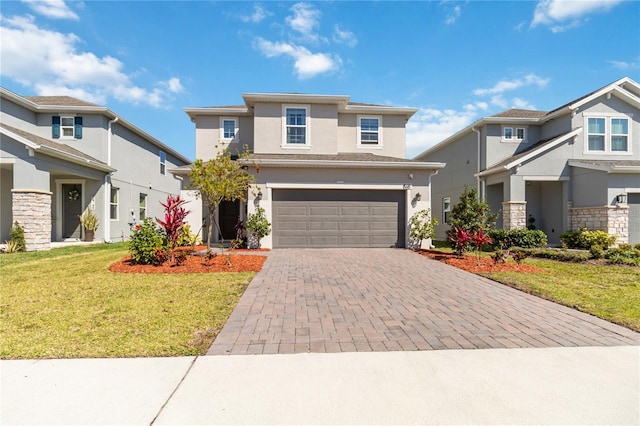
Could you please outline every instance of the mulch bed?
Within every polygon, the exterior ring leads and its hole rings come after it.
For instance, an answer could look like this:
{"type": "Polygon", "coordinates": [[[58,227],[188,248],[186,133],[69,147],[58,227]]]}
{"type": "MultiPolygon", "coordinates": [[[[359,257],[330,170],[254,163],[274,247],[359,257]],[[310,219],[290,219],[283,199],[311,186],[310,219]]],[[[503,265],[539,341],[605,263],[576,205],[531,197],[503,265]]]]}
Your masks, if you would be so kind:
{"type": "Polygon", "coordinates": [[[131,263],[131,257],[127,256],[109,266],[109,271],[120,273],[161,274],[208,273],[215,272],[260,272],[267,256],[248,254],[255,252],[268,251],[268,249],[249,250],[243,249],[225,250],[224,254],[216,254],[212,256],[204,256],[195,252],[203,252],[207,248],[203,246],[197,246],[194,251],[190,248],[181,248],[180,250],[187,253],[186,259],[179,265],[174,262],[166,262],[161,265],[142,265],[131,263]]]}
{"type": "Polygon", "coordinates": [[[544,270],[530,265],[522,264],[518,264],[512,260],[505,263],[495,263],[492,259],[482,258],[478,259],[476,255],[472,255],[466,254],[458,257],[455,253],[435,250],[416,249],[414,251],[422,255],[472,273],[510,272],[533,273],[543,273],[544,270]]]}

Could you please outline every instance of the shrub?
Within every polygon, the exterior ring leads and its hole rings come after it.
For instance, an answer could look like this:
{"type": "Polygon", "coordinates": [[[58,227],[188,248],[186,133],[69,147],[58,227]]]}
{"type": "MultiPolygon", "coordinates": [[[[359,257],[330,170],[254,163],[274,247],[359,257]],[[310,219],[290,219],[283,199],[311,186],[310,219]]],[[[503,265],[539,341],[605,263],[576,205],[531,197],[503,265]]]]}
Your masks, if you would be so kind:
{"type": "Polygon", "coordinates": [[[200,237],[196,234],[193,234],[191,231],[190,225],[186,224],[182,227],[182,231],[180,235],[177,240],[177,246],[181,247],[198,245],[201,241],[200,237]]]}
{"type": "Polygon", "coordinates": [[[607,251],[604,256],[610,263],[617,264],[624,264],[631,265],[640,266],[640,250],[633,247],[629,244],[621,244],[618,248],[614,248],[607,251]]]}
{"type": "MultiPolygon", "coordinates": [[[[495,221],[499,213],[491,213],[489,205],[485,202],[478,199],[476,188],[471,188],[465,187],[464,191],[460,196],[460,202],[454,205],[447,222],[452,228],[446,231],[448,239],[452,243],[452,248],[456,249],[457,242],[455,242],[457,230],[461,229],[468,232],[476,232],[480,230],[486,232],[495,226],[495,221]]],[[[469,250],[471,241],[469,241],[463,248],[464,251],[469,250]]]]}
{"type": "Polygon", "coordinates": [[[640,243],[639,243],[635,245],[634,248],[638,250],[640,250],[640,243]]]}
{"type": "Polygon", "coordinates": [[[523,249],[522,251],[529,254],[531,257],[535,257],[548,259],[567,262],[583,262],[587,261],[591,259],[591,255],[587,252],[583,251],[572,251],[553,249],[523,249]]]}
{"type": "Polygon", "coordinates": [[[249,214],[245,224],[246,232],[249,235],[255,236],[259,239],[263,238],[271,233],[271,223],[267,220],[265,211],[262,207],[258,206],[255,211],[255,213],[249,214]]]}
{"type": "Polygon", "coordinates": [[[580,228],[579,230],[566,232],[560,235],[560,239],[566,247],[570,248],[590,250],[593,245],[598,245],[604,249],[606,249],[615,243],[617,236],[609,235],[607,232],[598,230],[590,231],[585,228],[580,228]]]}
{"type": "Polygon", "coordinates": [[[547,236],[542,230],[518,229],[507,230],[503,229],[495,229],[488,232],[494,242],[492,248],[495,249],[500,248],[507,249],[511,247],[530,248],[538,248],[547,244],[547,236]]]}
{"type": "Polygon", "coordinates": [[[462,255],[464,251],[468,251],[471,246],[471,236],[470,232],[462,228],[455,228],[453,235],[449,236],[450,241],[456,254],[460,256],[462,255]]]}
{"type": "Polygon", "coordinates": [[[144,219],[142,224],[137,225],[131,236],[129,243],[129,252],[134,263],[141,264],[147,264],[158,265],[166,261],[167,253],[167,248],[161,231],[150,217],[144,219]],[[164,252],[164,259],[162,255],[164,252]]]}
{"type": "Polygon", "coordinates": [[[15,221],[13,226],[10,231],[10,240],[7,245],[9,249],[14,251],[12,252],[22,252],[26,251],[26,245],[24,233],[24,228],[20,225],[18,221],[15,221]]]}
{"type": "Polygon", "coordinates": [[[166,200],[166,203],[159,203],[164,207],[165,211],[164,220],[158,219],[156,218],[157,223],[161,225],[163,229],[170,257],[173,259],[175,249],[178,245],[179,238],[182,236],[186,216],[190,213],[183,206],[187,201],[178,196],[169,195],[166,200]]]}
{"type": "Polygon", "coordinates": [[[595,244],[590,247],[589,251],[593,258],[595,259],[599,259],[603,258],[605,254],[604,250],[601,245],[595,244]]]}
{"type": "Polygon", "coordinates": [[[416,245],[419,247],[424,239],[433,238],[435,230],[435,226],[439,224],[437,217],[432,217],[430,209],[424,209],[417,212],[411,217],[410,224],[410,234],[411,238],[416,240],[416,245]]]}

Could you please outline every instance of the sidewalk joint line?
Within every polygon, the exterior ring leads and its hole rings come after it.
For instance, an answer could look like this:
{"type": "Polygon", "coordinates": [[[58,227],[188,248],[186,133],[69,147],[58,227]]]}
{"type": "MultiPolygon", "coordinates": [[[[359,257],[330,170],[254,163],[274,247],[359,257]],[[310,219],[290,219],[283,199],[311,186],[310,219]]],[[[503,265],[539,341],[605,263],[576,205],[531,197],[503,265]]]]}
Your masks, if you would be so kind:
{"type": "Polygon", "coordinates": [[[193,360],[186,371],[177,384],[174,389],[160,408],[158,412],[151,422],[150,422],[149,426],[153,426],[158,418],[160,416],[164,409],[182,384],[193,367],[195,363],[199,356],[195,356],[193,360]]]}

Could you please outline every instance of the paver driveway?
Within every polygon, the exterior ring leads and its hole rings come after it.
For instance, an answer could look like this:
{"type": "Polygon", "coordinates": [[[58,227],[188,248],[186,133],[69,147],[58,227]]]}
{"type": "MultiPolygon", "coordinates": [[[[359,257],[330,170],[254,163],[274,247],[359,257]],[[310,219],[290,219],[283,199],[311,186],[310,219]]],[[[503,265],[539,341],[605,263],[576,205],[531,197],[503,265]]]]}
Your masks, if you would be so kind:
{"type": "Polygon", "coordinates": [[[230,354],[417,350],[439,349],[633,345],[640,345],[640,334],[580,312],[530,295],[427,258],[407,250],[395,249],[279,249],[271,251],[262,271],[254,278],[221,332],[208,351],[209,355],[230,354]]]}

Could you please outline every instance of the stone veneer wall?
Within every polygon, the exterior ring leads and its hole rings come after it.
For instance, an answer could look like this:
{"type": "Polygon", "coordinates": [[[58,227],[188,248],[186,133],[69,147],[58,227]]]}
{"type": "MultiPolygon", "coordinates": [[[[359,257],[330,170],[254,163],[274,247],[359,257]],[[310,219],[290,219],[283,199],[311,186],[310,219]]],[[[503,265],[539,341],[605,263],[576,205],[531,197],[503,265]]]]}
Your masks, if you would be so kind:
{"type": "Polygon", "coordinates": [[[50,249],[51,237],[51,214],[52,192],[33,190],[18,190],[14,189],[12,192],[12,225],[16,220],[24,229],[25,241],[27,251],[47,250],[50,249]]]}
{"type": "Polygon", "coordinates": [[[502,202],[503,218],[503,229],[517,229],[526,228],[527,224],[526,209],[526,202],[522,201],[513,201],[509,202],[502,202]]]}
{"type": "Polygon", "coordinates": [[[629,207],[625,205],[609,206],[569,208],[570,220],[572,230],[576,230],[585,227],[589,230],[601,230],[607,232],[611,235],[617,235],[617,244],[628,243],[629,233],[629,207]]]}

